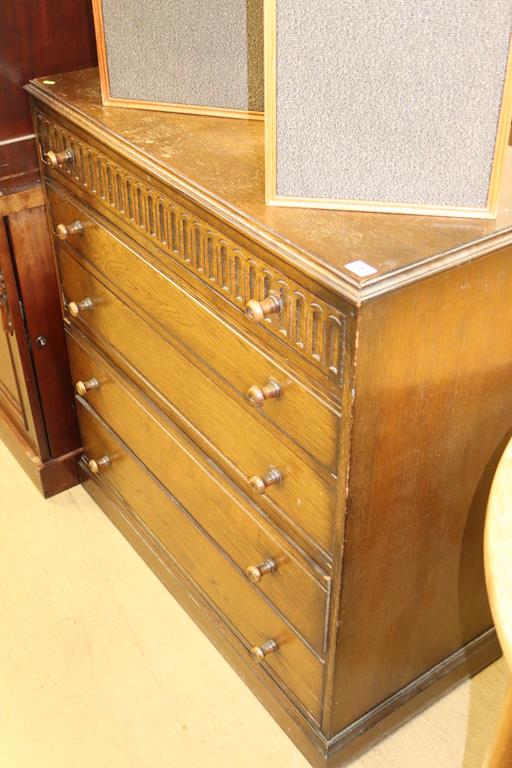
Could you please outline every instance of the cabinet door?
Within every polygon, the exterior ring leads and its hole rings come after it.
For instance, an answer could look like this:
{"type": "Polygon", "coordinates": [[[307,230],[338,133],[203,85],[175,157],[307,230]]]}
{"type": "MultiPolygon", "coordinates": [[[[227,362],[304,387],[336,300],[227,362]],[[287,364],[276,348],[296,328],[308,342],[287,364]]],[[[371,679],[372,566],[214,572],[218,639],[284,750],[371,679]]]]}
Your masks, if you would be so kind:
{"type": "Polygon", "coordinates": [[[62,316],[60,290],[57,278],[48,223],[44,205],[39,205],[11,213],[6,220],[8,236],[24,314],[24,324],[31,351],[31,363],[34,373],[50,456],[56,458],[76,450],[81,445],[74,404],[74,394],[69,372],[62,316]],[[41,338],[45,344],[38,343],[41,338]]]}
{"type": "Polygon", "coordinates": [[[15,273],[13,266],[4,218],[0,220],[0,408],[39,456],[46,452],[44,431],[38,430],[36,426],[36,420],[40,413],[38,398],[22,313],[15,273]]]}

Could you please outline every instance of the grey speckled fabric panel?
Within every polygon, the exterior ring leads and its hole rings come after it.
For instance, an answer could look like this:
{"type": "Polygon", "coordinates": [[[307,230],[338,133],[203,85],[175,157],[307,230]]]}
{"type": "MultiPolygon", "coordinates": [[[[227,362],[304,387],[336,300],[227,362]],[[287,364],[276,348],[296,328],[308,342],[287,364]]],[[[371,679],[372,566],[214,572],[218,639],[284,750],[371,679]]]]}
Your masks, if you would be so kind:
{"type": "Polygon", "coordinates": [[[512,21],[512,0],[324,0],[320,3],[303,0],[277,0],[277,192],[280,196],[452,206],[485,207],[504,82],[512,21]]]}
{"type": "Polygon", "coordinates": [[[116,98],[260,111],[264,109],[263,64],[263,0],[143,0],[102,0],[111,95],[116,98]]]}

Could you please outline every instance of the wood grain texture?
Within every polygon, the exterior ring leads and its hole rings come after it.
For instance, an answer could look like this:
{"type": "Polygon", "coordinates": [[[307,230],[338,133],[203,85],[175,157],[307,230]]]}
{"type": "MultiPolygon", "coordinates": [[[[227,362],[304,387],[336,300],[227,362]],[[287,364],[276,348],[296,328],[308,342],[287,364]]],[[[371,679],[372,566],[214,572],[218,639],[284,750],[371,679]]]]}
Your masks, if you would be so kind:
{"type": "Polygon", "coordinates": [[[305,531],[328,553],[332,546],[335,485],[330,475],[316,473],[306,462],[226,395],[174,348],[117,298],[113,292],[98,281],[61,248],[59,252],[60,273],[65,297],[69,301],[80,301],[88,296],[93,302],[92,309],[81,314],[78,323],[82,329],[116,350],[132,367],[137,384],[143,379],[168,403],[167,408],[190,422],[221,454],[223,463],[233,465],[247,493],[251,493],[249,478],[263,474],[273,465],[283,473],[282,483],[268,489],[263,497],[254,497],[272,513],[276,514],[305,531]]]}
{"type": "Polygon", "coordinates": [[[44,416],[45,432],[48,440],[50,457],[55,458],[77,449],[80,441],[74,408],[60,309],[60,296],[44,205],[17,212],[9,216],[8,224],[11,243],[17,258],[16,266],[28,337],[31,347],[31,351],[40,402],[44,416]],[[44,347],[40,345],[40,339],[45,339],[44,347]]]}
{"type": "Polygon", "coordinates": [[[270,547],[279,545],[280,550],[276,554],[285,554],[299,569],[295,578],[303,585],[292,600],[282,580],[262,579],[259,587],[290,619],[308,641],[321,652],[324,646],[325,614],[329,580],[309,561],[294,552],[249,502],[231,486],[223,481],[222,475],[212,470],[198,451],[171,423],[167,422],[147,403],[137,398],[137,394],[127,383],[102,357],[92,351],[88,343],[74,333],[68,340],[72,372],[77,378],[86,379],[92,367],[101,382],[99,389],[87,394],[87,401],[95,411],[148,468],[169,490],[172,494],[221,545],[240,567],[246,568],[256,558],[258,562],[272,555],[270,547]],[[151,432],[151,444],[144,440],[144,434],[134,439],[139,424],[145,415],[149,415],[148,428],[151,432]],[[258,556],[254,547],[258,540],[258,556]],[[250,553],[251,562],[244,562],[250,553]],[[174,472],[174,466],[180,467],[180,471],[174,472]],[[272,545],[272,537],[277,543],[272,545]]]}
{"type": "Polygon", "coordinates": [[[38,164],[28,101],[22,87],[32,77],[77,69],[96,64],[96,55],[91,11],[88,0],[39,0],[35,3],[28,0],[6,0],[0,6],[0,26],[1,34],[0,57],[0,190],[4,193],[16,191],[26,185],[35,183],[38,177],[38,164]]]}
{"type": "Polygon", "coordinates": [[[508,330],[512,322],[510,248],[466,264],[463,273],[453,269],[364,305],[358,325],[359,344],[356,365],[354,417],[345,537],[351,545],[345,547],[341,593],[340,628],[349,623],[351,632],[338,631],[338,659],[333,694],[336,702],[331,727],[333,733],[360,716],[372,700],[379,700],[416,677],[421,666],[428,668],[493,625],[484,583],[482,542],[486,502],[497,462],[511,431],[512,393],[509,385],[512,345],[508,330]]]}
{"type": "MultiPolygon", "coordinates": [[[[85,230],[57,247],[62,286],[67,302],[91,298],[92,307],[67,320],[73,379],[98,378],[101,387],[86,390],[87,407],[142,464],[143,474],[101,476],[95,484],[81,467],[88,486],[168,585],[174,572],[163,546],[143,522],[157,503],[141,504],[149,471],[166,498],[172,495],[199,527],[211,533],[239,575],[241,554],[255,545],[253,521],[290,551],[321,592],[314,612],[308,590],[289,601],[290,589],[270,594],[263,579],[258,596],[279,620],[309,643],[314,658],[325,662],[304,689],[300,670],[287,667],[288,684],[264,701],[290,725],[301,748],[320,765],[342,765],[452,685],[490,662],[499,653],[485,590],[481,548],[485,503],[495,465],[512,428],[510,387],[510,249],[512,220],[507,199],[497,224],[358,214],[295,211],[275,213],[262,208],[262,137],[257,125],[195,117],[130,112],[119,122],[119,111],[101,106],[94,72],[55,78],[55,86],[30,85],[41,149],[70,150],[74,162],[44,171],[54,213],[84,216],[85,230]],[[263,358],[294,377],[304,389],[290,422],[256,414],[241,397],[244,360],[258,376],[263,358]],[[251,324],[243,312],[244,298],[262,299],[280,286],[285,291],[282,307],[270,323],[251,324]],[[282,462],[288,469],[283,483],[260,497],[248,493],[248,478],[282,462]],[[308,334],[302,350],[296,335],[296,292],[302,293],[308,334]],[[375,277],[353,279],[343,266],[356,259],[374,263],[375,277]],[[341,415],[333,460],[331,428],[322,421],[325,407],[341,415]],[[326,321],[333,318],[341,330],[326,355],[326,321]],[[331,594],[326,627],[318,624],[328,582],[331,594]],[[236,257],[244,268],[243,291],[237,291],[236,257]],[[310,412],[311,436],[300,423],[310,412]]],[[[232,572],[218,566],[215,604],[206,608],[213,624],[224,614],[227,639],[234,625],[228,615],[232,572]]],[[[231,659],[239,659],[236,640],[219,641],[231,659]]],[[[240,604],[237,621],[252,623],[240,604]]],[[[259,696],[261,676],[250,677],[259,696]]]]}
{"type": "Polygon", "coordinates": [[[32,452],[37,453],[43,460],[49,458],[49,451],[39,399],[33,362],[26,342],[24,321],[11,244],[9,239],[8,220],[0,219],[0,271],[3,290],[2,325],[0,331],[3,335],[2,346],[2,368],[0,375],[3,392],[2,404],[17,424],[23,442],[29,444],[32,452]]]}
{"type": "Polygon", "coordinates": [[[0,140],[31,133],[32,127],[28,102],[21,87],[32,77],[40,75],[48,76],[57,71],[76,70],[93,63],[95,59],[95,47],[91,12],[88,3],[83,0],[74,0],[67,2],[44,0],[35,4],[27,0],[18,0],[3,3],[0,14],[0,27],[2,31],[2,55],[0,61],[0,75],[2,79],[0,110],[1,117],[0,140]]]}
{"type": "Polygon", "coordinates": [[[43,188],[39,183],[18,193],[5,195],[0,197],[0,216],[4,217],[21,211],[44,205],[45,199],[43,188]]]}
{"type": "Polygon", "coordinates": [[[263,127],[252,121],[217,121],[212,118],[165,114],[146,114],[142,123],[140,115],[102,107],[97,70],[85,70],[57,77],[55,87],[32,83],[29,90],[43,103],[58,110],[64,118],[70,118],[77,127],[88,129],[90,119],[95,122],[95,136],[124,158],[143,164],[146,171],[198,203],[258,245],[355,303],[371,296],[467,259],[470,253],[476,254],[512,242],[511,153],[508,149],[497,218],[494,222],[441,219],[432,222],[428,217],[347,212],[276,209],[265,206],[264,183],[264,146],[263,127]],[[359,278],[344,265],[362,259],[378,271],[373,277],[359,278]],[[212,191],[221,186],[222,197],[212,191]]]}
{"type": "Polygon", "coordinates": [[[78,484],[79,480],[77,462],[80,455],[77,451],[43,462],[35,451],[17,422],[12,420],[4,408],[0,406],[0,439],[38,490],[43,497],[48,498],[60,493],[78,484]]]}
{"type": "Polygon", "coordinates": [[[323,464],[335,472],[337,454],[338,412],[321,400],[286,369],[254,346],[247,337],[237,333],[217,315],[191,296],[188,286],[178,283],[160,268],[154,265],[111,233],[105,226],[106,222],[92,218],[87,212],[48,184],[47,188],[54,233],[59,223],[81,222],[85,230],[67,238],[66,242],[87,259],[88,267],[93,267],[113,286],[120,297],[146,318],[194,361],[205,364],[210,376],[214,371],[219,376],[219,383],[227,382],[231,394],[236,387],[240,402],[247,403],[247,393],[252,384],[264,385],[272,378],[282,387],[282,397],[269,401],[258,411],[252,410],[251,415],[259,415],[275,424],[323,464]],[[297,413],[303,414],[303,420],[295,419],[297,413]]]}
{"type": "Polygon", "coordinates": [[[84,449],[87,459],[105,452],[112,457],[112,465],[100,473],[106,483],[111,482],[116,490],[143,523],[147,525],[160,544],[213,602],[244,637],[249,647],[262,644],[270,638],[275,638],[280,649],[268,657],[265,662],[319,721],[322,681],[321,663],[300,640],[290,627],[268,605],[240,571],[233,568],[222,552],[205,535],[183,508],[152,479],[121,444],[93,417],[79,409],[81,424],[84,428],[84,449]]]}
{"type": "Polygon", "coordinates": [[[179,568],[177,563],[163,553],[158,541],[123,502],[122,498],[104,483],[96,478],[81,464],[79,468],[84,488],[121,532],[164,584],[193,618],[203,632],[210,638],[224,658],[234,667],[262,703],[274,713],[286,733],[290,734],[311,763],[318,768],[325,766],[325,745],[312,720],[299,711],[279,684],[262,666],[254,664],[248,655],[248,650],[241,637],[234,634],[234,628],[228,626],[219,614],[211,609],[211,605],[202,593],[195,589],[189,577],[179,568]]]}
{"type": "Polygon", "coordinates": [[[177,569],[173,562],[164,558],[158,541],[105,482],[94,478],[82,464],[81,471],[85,488],[194,619],[273,716],[315,768],[335,768],[349,763],[404,721],[431,704],[465,678],[471,676],[497,658],[500,650],[494,633],[487,633],[456,653],[439,668],[431,670],[408,691],[401,702],[399,697],[388,707],[384,718],[376,716],[371,723],[357,723],[357,738],[351,728],[344,739],[329,741],[294,709],[290,709],[290,702],[271,677],[262,678],[262,668],[251,663],[245,650],[229,636],[229,630],[224,622],[213,614],[201,594],[197,594],[187,574],[177,569]]]}
{"type": "Polygon", "coordinates": [[[33,134],[8,140],[4,143],[0,142],[0,195],[8,196],[34,187],[40,180],[35,138],[33,134]]]}
{"type": "Polygon", "coordinates": [[[18,428],[18,444],[14,443],[10,434],[9,441],[14,453],[45,495],[56,493],[76,482],[78,478],[72,453],[79,447],[79,436],[69,376],[61,314],[59,291],[41,187],[0,198],[0,211],[3,215],[0,224],[0,273],[3,277],[4,299],[2,306],[3,334],[0,338],[0,405],[18,428]]]}
{"type": "Polygon", "coordinates": [[[247,328],[249,324],[263,336],[274,340],[300,363],[308,365],[309,371],[323,374],[323,386],[329,386],[332,394],[336,394],[343,371],[343,346],[350,309],[346,306],[328,305],[321,290],[312,292],[304,279],[283,271],[279,265],[270,266],[267,253],[261,255],[225,228],[220,221],[212,220],[182,197],[169,192],[146,174],[141,179],[140,170],[111,159],[106,148],[96,149],[88,138],[78,136],[75,130],[64,126],[37,110],[34,115],[43,155],[51,151],[69,152],[72,159],[56,168],[45,166],[45,173],[67,187],[158,257],[166,267],[172,262],[173,267],[183,267],[188,277],[197,278],[206,294],[217,299],[222,297],[225,308],[234,309],[233,316],[247,328]],[[249,321],[244,311],[249,300],[263,300],[272,288],[280,294],[282,309],[258,325],[249,321]]]}
{"type": "MultiPolygon", "coordinates": [[[[330,580],[303,558],[243,500],[228,492],[226,501],[207,505],[201,504],[201,495],[206,496],[206,487],[209,491],[209,499],[217,485],[209,476],[204,463],[202,473],[192,455],[184,466],[185,475],[172,483],[171,491],[195,517],[198,523],[223,549],[245,574],[247,567],[272,557],[282,564],[274,577],[262,579],[258,587],[288,618],[321,654],[324,647],[324,628],[329,595],[330,580]],[[188,474],[193,470],[198,489],[187,488],[188,474]]],[[[124,386],[122,380],[116,376],[101,357],[93,352],[86,341],[75,336],[69,337],[73,369],[81,375],[92,367],[99,368],[102,388],[108,387],[112,391],[104,398],[109,402],[113,401],[117,388],[124,386]]],[[[114,463],[108,477],[121,495],[133,506],[133,490],[122,491],[126,483],[137,488],[122,464],[114,463]]],[[[94,421],[86,420],[83,406],[80,415],[82,435],[91,435],[94,421]]],[[[103,402],[97,403],[98,398],[87,396],[87,403],[92,402],[103,415],[110,416],[103,402]]],[[[150,480],[143,480],[143,473],[137,472],[142,486],[151,485],[150,480]]],[[[152,513],[149,507],[146,512],[136,504],[139,516],[152,513]]],[[[96,455],[89,455],[89,459],[104,455],[96,449],[96,455]]],[[[187,454],[186,443],[181,450],[187,454]]],[[[119,419],[111,418],[117,425],[119,419]]]]}

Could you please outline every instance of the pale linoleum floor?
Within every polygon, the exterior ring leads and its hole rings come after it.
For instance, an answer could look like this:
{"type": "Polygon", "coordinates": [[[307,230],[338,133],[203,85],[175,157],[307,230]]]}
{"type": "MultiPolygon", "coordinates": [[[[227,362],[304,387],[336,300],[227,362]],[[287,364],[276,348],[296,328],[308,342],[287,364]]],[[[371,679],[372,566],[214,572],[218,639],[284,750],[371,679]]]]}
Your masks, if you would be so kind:
{"type": "MultiPolygon", "coordinates": [[[[0,442],[0,768],[250,768],[307,768],[308,763],[111,523],[80,487],[46,501],[42,499],[0,442]]],[[[356,768],[480,768],[508,679],[504,661],[499,661],[469,682],[462,685],[352,764],[356,768]]]]}

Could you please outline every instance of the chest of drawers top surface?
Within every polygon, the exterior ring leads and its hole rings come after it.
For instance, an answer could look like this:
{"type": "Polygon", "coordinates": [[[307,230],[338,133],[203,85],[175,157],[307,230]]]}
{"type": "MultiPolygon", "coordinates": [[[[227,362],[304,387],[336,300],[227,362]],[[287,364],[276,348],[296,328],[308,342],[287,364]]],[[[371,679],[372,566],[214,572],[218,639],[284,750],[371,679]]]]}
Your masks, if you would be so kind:
{"type": "Polygon", "coordinates": [[[96,68],[33,80],[27,88],[32,95],[80,128],[90,130],[118,154],[145,168],[155,178],[172,187],[227,223],[250,240],[338,295],[356,304],[374,296],[494,249],[512,243],[512,157],[509,149],[502,187],[502,196],[496,220],[460,219],[268,207],[264,199],[264,145],[263,126],[258,122],[102,107],[98,74],[96,68]],[[370,276],[359,277],[345,266],[355,261],[363,261],[375,270],[370,276]]]}

